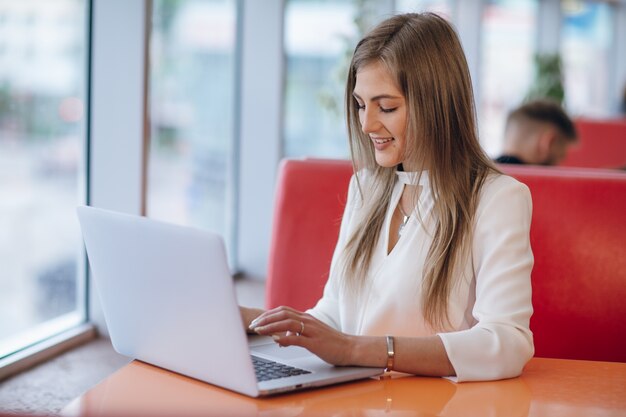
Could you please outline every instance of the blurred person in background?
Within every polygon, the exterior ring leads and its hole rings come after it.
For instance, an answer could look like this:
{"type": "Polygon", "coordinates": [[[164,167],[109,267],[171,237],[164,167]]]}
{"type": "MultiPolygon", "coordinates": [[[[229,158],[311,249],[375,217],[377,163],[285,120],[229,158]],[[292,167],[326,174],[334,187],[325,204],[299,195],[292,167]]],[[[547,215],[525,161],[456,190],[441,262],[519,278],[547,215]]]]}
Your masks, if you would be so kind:
{"type": "Polygon", "coordinates": [[[568,148],[577,142],[577,133],[574,124],[568,115],[558,103],[546,100],[537,100],[525,103],[510,113],[507,118],[505,130],[503,154],[494,160],[498,163],[545,165],[557,165],[566,157],[568,148]]]}

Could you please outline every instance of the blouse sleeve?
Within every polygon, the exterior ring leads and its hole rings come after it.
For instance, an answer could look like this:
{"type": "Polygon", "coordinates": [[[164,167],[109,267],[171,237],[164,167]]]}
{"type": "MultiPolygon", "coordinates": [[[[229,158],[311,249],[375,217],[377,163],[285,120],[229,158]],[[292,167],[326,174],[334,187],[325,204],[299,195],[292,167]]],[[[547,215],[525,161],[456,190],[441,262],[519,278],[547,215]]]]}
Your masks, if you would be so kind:
{"type": "Polygon", "coordinates": [[[340,256],[344,249],[349,236],[350,225],[354,218],[354,210],[358,196],[358,187],[355,174],[350,180],[347,200],[340,228],[338,239],[331,262],[329,277],[324,289],[322,297],[315,306],[306,312],[337,330],[341,330],[340,317],[339,301],[340,279],[341,269],[338,265],[340,256]]]}
{"type": "Polygon", "coordinates": [[[473,240],[473,264],[476,282],[475,293],[476,298],[472,314],[477,323],[468,330],[439,334],[456,373],[455,381],[495,380],[519,376],[524,366],[534,353],[533,337],[529,325],[532,309],[530,276],[534,261],[529,238],[532,209],[530,192],[525,185],[507,176],[499,176],[490,184],[486,184],[477,212],[473,240]]]}

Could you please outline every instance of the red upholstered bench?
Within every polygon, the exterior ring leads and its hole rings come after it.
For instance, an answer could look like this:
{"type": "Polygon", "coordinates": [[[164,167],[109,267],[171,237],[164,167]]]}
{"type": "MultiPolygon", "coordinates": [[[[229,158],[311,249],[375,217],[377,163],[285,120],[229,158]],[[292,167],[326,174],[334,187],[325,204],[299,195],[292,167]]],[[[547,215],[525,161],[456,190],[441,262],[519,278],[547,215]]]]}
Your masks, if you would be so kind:
{"type": "Polygon", "coordinates": [[[337,241],[341,220],[346,201],[349,182],[353,171],[350,163],[342,160],[287,160],[282,161],[279,170],[276,189],[266,291],[266,307],[270,308],[282,305],[287,305],[302,310],[313,307],[322,294],[328,275],[333,252],[337,241]]]}
{"type": "MultiPolygon", "coordinates": [[[[533,199],[533,217],[531,229],[531,242],[535,258],[535,265],[532,273],[534,314],[530,323],[535,337],[536,356],[546,357],[626,362],[626,174],[601,170],[512,166],[500,166],[503,170],[529,186],[533,199]]],[[[313,306],[322,294],[337,237],[352,168],[349,162],[330,160],[284,160],[279,170],[267,282],[266,307],[289,305],[302,310],[313,306]]]]}
{"type": "Polygon", "coordinates": [[[579,143],[568,150],[567,158],[559,165],[573,167],[608,168],[626,168],[626,119],[602,120],[587,119],[581,118],[574,121],[578,132],[579,139],[579,143]]]}
{"type": "Polygon", "coordinates": [[[531,328],[535,335],[536,356],[575,359],[603,360],[626,362],[626,174],[603,170],[502,166],[503,170],[528,186],[533,197],[533,218],[531,226],[531,244],[535,258],[532,275],[534,315],[531,320],[531,328]]]}

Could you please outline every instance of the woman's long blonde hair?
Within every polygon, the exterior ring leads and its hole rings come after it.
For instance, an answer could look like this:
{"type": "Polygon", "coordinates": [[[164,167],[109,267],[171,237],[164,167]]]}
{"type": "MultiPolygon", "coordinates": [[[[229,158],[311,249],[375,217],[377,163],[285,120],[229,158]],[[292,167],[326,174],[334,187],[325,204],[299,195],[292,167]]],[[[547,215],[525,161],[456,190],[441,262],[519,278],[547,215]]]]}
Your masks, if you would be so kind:
{"type": "Polygon", "coordinates": [[[405,166],[427,167],[434,200],[433,214],[436,223],[432,244],[427,255],[422,284],[422,305],[424,318],[434,328],[445,329],[448,325],[448,300],[455,281],[455,266],[462,260],[471,259],[471,244],[472,226],[481,188],[488,174],[497,171],[482,149],[478,141],[471,81],[467,63],[457,35],[449,23],[434,13],[396,15],[382,22],[360,41],[356,47],[350,66],[346,88],[346,112],[351,154],[355,170],[365,168],[374,175],[373,187],[361,193],[366,213],[361,224],[348,239],[344,261],[348,284],[362,285],[368,270],[374,250],[381,232],[394,185],[396,168],[385,168],[377,165],[370,138],[362,132],[358,112],[358,105],[352,95],[355,87],[358,70],[370,64],[380,61],[389,70],[406,99],[407,115],[405,166]]]}

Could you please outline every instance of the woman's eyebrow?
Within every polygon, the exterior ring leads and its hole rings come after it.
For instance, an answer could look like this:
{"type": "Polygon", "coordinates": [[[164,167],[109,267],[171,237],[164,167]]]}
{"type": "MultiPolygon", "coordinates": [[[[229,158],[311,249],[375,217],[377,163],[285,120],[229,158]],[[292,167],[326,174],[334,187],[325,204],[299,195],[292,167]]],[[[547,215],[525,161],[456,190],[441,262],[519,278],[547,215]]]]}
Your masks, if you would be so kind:
{"type": "MultiPolygon", "coordinates": [[[[400,99],[403,97],[399,96],[395,96],[390,94],[381,94],[371,98],[370,101],[378,101],[382,99],[400,99]]],[[[365,101],[355,92],[352,93],[353,97],[362,101],[365,101]]]]}

